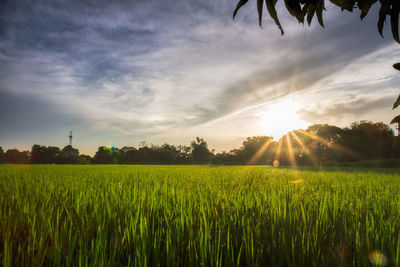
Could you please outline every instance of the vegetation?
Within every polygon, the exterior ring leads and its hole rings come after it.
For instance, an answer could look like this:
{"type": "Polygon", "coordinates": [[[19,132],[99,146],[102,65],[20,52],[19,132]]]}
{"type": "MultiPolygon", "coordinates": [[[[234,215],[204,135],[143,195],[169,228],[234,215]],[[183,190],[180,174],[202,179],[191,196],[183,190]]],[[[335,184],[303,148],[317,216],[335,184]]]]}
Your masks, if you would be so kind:
{"type": "MultiPolygon", "coordinates": [[[[266,136],[257,136],[249,137],[245,140],[240,148],[236,148],[229,151],[215,154],[213,150],[209,150],[207,142],[203,139],[198,137],[188,146],[164,144],[160,146],[143,144],[137,149],[133,147],[124,147],[120,149],[113,146],[100,146],[93,158],[86,155],[79,155],[79,151],[68,145],[61,150],[57,147],[34,145],[31,152],[20,152],[15,149],[8,150],[3,157],[0,150],[0,163],[3,158],[6,163],[60,164],[192,164],[240,165],[272,165],[275,161],[285,165],[341,165],[345,163],[356,161],[370,165],[367,161],[389,159],[400,159],[400,140],[386,124],[362,121],[356,122],[345,128],[341,128],[325,124],[316,124],[309,127],[305,130],[297,130],[289,132],[278,141],[274,141],[272,137],[266,136]]],[[[396,166],[391,163],[383,166],[396,166]]]]}
{"type": "Polygon", "coordinates": [[[396,267],[400,264],[400,176],[398,171],[359,170],[355,169],[306,169],[300,170],[265,167],[152,166],[121,166],[1,165],[0,170],[0,261],[3,266],[51,266],[74,265],[109,266],[321,266],[367,266],[370,260],[380,260],[383,265],[385,261],[396,267]]]}

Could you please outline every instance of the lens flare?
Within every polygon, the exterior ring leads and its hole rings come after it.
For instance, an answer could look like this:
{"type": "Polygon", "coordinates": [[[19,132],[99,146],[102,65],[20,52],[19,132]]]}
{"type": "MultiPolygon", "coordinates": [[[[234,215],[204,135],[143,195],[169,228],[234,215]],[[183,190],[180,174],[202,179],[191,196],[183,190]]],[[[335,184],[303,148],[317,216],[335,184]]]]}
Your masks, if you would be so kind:
{"type": "Polygon", "coordinates": [[[377,250],[374,250],[369,253],[368,257],[371,263],[378,266],[387,266],[388,262],[388,261],[385,255],[381,252],[377,250]]]}
{"type": "Polygon", "coordinates": [[[274,160],[273,163],[274,168],[275,167],[279,167],[280,164],[278,160],[274,160]]]}

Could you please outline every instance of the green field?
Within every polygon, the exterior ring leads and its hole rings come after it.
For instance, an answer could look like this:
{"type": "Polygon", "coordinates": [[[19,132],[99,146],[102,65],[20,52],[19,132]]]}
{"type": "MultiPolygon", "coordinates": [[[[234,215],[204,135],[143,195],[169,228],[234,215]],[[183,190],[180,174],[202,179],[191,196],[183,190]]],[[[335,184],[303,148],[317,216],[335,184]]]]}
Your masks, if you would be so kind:
{"type": "Polygon", "coordinates": [[[312,266],[365,266],[372,265],[371,261],[396,266],[400,264],[400,170],[354,169],[304,169],[300,170],[266,167],[155,166],[113,166],[1,165],[0,173],[0,266],[58,266],[62,265],[91,266],[312,266]]]}

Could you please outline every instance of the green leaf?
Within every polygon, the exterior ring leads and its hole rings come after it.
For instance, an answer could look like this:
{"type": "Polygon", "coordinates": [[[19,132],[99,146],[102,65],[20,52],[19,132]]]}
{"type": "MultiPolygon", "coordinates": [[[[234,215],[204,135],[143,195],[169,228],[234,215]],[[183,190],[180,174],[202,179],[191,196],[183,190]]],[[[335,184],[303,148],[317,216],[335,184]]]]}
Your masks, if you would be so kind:
{"type": "Polygon", "coordinates": [[[394,63],[393,68],[394,68],[399,71],[400,71],[400,62],[395,64],[394,63]]]}
{"type": "Polygon", "coordinates": [[[396,123],[400,123],[400,115],[397,116],[393,119],[392,120],[390,123],[391,124],[396,123]]]}
{"type": "Polygon", "coordinates": [[[394,104],[392,109],[394,109],[400,105],[400,94],[394,104]]]}
{"type": "Polygon", "coordinates": [[[259,25],[261,28],[262,24],[262,20],[263,6],[263,1],[265,0],[257,0],[257,6],[259,18],[259,25]]]}
{"type": "Polygon", "coordinates": [[[265,0],[265,1],[267,8],[268,11],[272,19],[273,18],[275,22],[275,23],[281,31],[281,35],[285,34],[284,33],[283,29],[278,18],[277,13],[275,8],[276,0],[265,0]]]}
{"type": "Polygon", "coordinates": [[[392,4],[391,14],[390,19],[391,17],[391,29],[393,37],[396,42],[400,43],[399,32],[399,7],[400,5],[399,0],[394,0],[392,4]]]}
{"type": "Polygon", "coordinates": [[[239,0],[239,1],[233,13],[233,19],[234,19],[239,9],[249,1],[247,0],[239,0]]]}

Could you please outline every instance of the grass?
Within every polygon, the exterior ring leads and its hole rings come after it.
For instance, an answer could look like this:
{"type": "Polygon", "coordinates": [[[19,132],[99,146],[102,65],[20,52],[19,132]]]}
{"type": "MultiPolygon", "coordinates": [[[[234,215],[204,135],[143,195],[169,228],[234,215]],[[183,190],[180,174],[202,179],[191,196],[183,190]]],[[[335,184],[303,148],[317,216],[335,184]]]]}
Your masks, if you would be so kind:
{"type": "Polygon", "coordinates": [[[398,169],[380,171],[376,169],[304,169],[300,170],[263,167],[153,166],[110,166],[2,165],[0,170],[0,261],[3,266],[71,266],[313,266],[369,266],[374,259],[397,266],[400,262],[400,173],[398,169]]]}

